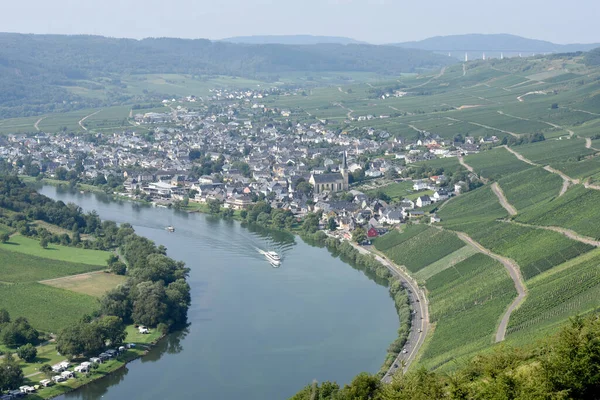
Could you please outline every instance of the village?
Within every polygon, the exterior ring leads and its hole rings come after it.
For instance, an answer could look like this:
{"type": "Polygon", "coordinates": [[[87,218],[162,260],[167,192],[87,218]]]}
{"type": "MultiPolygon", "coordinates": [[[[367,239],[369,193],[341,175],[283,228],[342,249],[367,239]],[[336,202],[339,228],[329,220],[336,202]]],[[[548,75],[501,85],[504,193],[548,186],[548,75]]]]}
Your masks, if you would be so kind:
{"type": "MultiPolygon", "coordinates": [[[[268,201],[272,208],[289,210],[299,219],[311,212],[323,211],[322,226],[326,226],[328,218],[333,218],[339,230],[349,237],[354,229],[361,226],[373,237],[402,222],[423,219],[432,204],[443,201],[469,188],[469,182],[479,179],[473,174],[452,180],[442,175],[411,177],[411,167],[429,160],[461,156],[478,152],[481,144],[497,139],[465,137],[464,142],[449,143],[434,133],[420,131],[412,138],[403,138],[370,128],[361,136],[330,127],[326,120],[292,122],[289,110],[266,107],[261,101],[270,95],[268,90],[225,91],[216,89],[207,103],[193,96],[163,101],[166,111],[134,114],[131,130],[108,133],[67,134],[15,134],[0,138],[0,158],[19,174],[88,183],[98,186],[109,185],[122,196],[166,207],[181,204],[219,202],[225,209],[246,210],[259,200],[268,201]],[[400,182],[411,182],[411,198],[390,199],[373,196],[373,189],[400,182]]],[[[428,222],[437,222],[437,216],[432,213],[428,222]]]]}

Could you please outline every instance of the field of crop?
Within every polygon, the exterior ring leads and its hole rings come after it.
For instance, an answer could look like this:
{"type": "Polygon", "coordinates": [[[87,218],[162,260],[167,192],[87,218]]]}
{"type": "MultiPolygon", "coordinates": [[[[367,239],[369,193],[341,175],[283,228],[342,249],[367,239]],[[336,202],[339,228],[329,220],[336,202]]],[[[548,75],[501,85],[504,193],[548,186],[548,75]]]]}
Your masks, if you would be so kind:
{"type": "Polygon", "coordinates": [[[398,265],[403,265],[412,272],[417,272],[432,263],[465,246],[465,244],[453,233],[432,228],[429,228],[405,241],[401,235],[399,243],[392,247],[389,247],[383,252],[398,265]]]}
{"type": "Polygon", "coordinates": [[[584,179],[596,175],[600,173],[600,157],[592,157],[594,158],[589,158],[578,161],[555,162],[549,163],[552,167],[562,172],[568,176],[575,179],[584,179]]]}
{"type": "Polygon", "coordinates": [[[562,178],[556,174],[551,173],[540,167],[534,167],[515,174],[504,177],[498,182],[509,202],[520,212],[528,207],[537,206],[543,202],[551,201],[553,198],[557,197],[560,192],[563,182],[562,178]]]}
{"type": "Polygon", "coordinates": [[[69,276],[42,281],[40,283],[57,288],[63,289],[96,297],[101,297],[108,291],[122,284],[126,281],[126,277],[103,272],[98,272],[69,276]]]}
{"type": "Polygon", "coordinates": [[[517,152],[533,162],[543,165],[547,165],[554,162],[577,161],[588,155],[594,154],[596,151],[585,148],[585,142],[583,139],[571,138],[573,139],[554,140],[550,140],[522,145],[514,148],[517,152]]]}
{"type": "Polygon", "coordinates": [[[429,265],[414,274],[414,277],[421,281],[427,280],[445,270],[477,253],[477,250],[471,246],[465,246],[429,265]]]}
{"type": "Polygon", "coordinates": [[[415,225],[407,225],[402,232],[397,230],[393,230],[382,236],[375,239],[374,245],[377,250],[385,252],[387,250],[406,241],[419,234],[429,229],[428,225],[420,224],[415,225]]]}
{"type": "Polygon", "coordinates": [[[600,191],[589,189],[585,189],[582,185],[578,185],[573,188],[569,189],[564,195],[551,201],[529,209],[523,214],[518,216],[516,220],[536,225],[553,226],[558,226],[571,229],[582,235],[600,239],[600,214],[597,207],[600,201],[600,191]]]}
{"type": "Polygon", "coordinates": [[[100,270],[106,267],[95,265],[62,261],[39,257],[19,252],[9,251],[11,244],[0,244],[0,281],[7,282],[30,282],[50,279],[100,270]]]}
{"type": "Polygon", "coordinates": [[[50,243],[46,249],[42,248],[39,241],[19,235],[11,236],[9,243],[4,244],[0,244],[0,250],[4,250],[21,253],[28,255],[54,260],[98,266],[106,266],[106,262],[111,252],[96,250],[89,250],[73,247],[62,246],[50,243]]]}
{"type": "Polygon", "coordinates": [[[442,224],[453,229],[457,226],[484,221],[488,221],[507,216],[507,212],[500,204],[497,197],[492,191],[489,185],[486,185],[470,192],[462,194],[448,202],[438,213],[442,220],[442,224]]]}
{"type": "Polygon", "coordinates": [[[522,171],[531,167],[532,166],[517,159],[515,156],[503,148],[497,148],[490,151],[483,152],[476,154],[465,156],[465,162],[472,167],[473,167],[476,173],[486,178],[497,180],[505,176],[522,171]]]}
{"type": "Polygon", "coordinates": [[[98,303],[96,298],[89,296],[36,283],[17,283],[13,284],[0,284],[0,295],[2,307],[8,310],[13,319],[21,316],[26,317],[35,328],[48,332],[57,332],[61,329],[80,320],[83,315],[89,314],[98,309],[98,303]]]}
{"type": "Polygon", "coordinates": [[[378,192],[382,192],[388,196],[393,200],[400,200],[413,193],[413,185],[412,181],[403,181],[398,183],[392,183],[374,190],[369,190],[364,193],[370,196],[374,196],[378,192]]]}
{"type": "Polygon", "coordinates": [[[530,228],[508,223],[494,221],[485,223],[466,225],[459,227],[466,232],[475,240],[494,252],[514,260],[519,264],[523,276],[526,280],[591,250],[592,246],[572,240],[561,234],[546,230],[530,228]]]}
{"type": "Polygon", "coordinates": [[[600,307],[600,254],[593,257],[581,257],[586,259],[577,263],[578,259],[574,259],[569,267],[555,273],[547,275],[541,275],[529,285],[529,294],[525,302],[511,317],[507,332],[509,340],[512,336],[538,336],[548,328],[552,328],[556,325],[563,322],[576,313],[582,314],[600,307]]]}
{"type": "Polygon", "coordinates": [[[436,324],[433,337],[426,347],[420,362],[427,367],[451,367],[452,362],[487,347],[492,343],[499,319],[516,294],[513,284],[500,263],[481,253],[477,253],[428,279],[426,285],[429,293],[431,321],[436,324]]]}

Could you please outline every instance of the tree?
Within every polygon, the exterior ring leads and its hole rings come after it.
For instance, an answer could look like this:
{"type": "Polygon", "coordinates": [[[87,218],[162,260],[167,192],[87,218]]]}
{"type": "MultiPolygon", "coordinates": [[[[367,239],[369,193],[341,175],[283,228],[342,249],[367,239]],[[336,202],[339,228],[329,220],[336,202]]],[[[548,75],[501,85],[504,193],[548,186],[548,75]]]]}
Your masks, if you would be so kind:
{"type": "Polygon", "coordinates": [[[335,231],[337,228],[337,224],[334,217],[330,217],[328,220],[328,230],[333,231],[335,231]]]}
{"type": "Polygon", "coordinates": [[[39,335],[38,331],[33,328],[25,318],[20,317],[11,322],[6,324],[3,328],[1,334],[2,341],[6,346],[13,347],[18,347],[28,343],[37,344],[38,342],[39,335]]]}
{"type": "Polygon", "coordinates": [[[364,228],[360,227],[358,227],[353,231],[352,236],[353,241],[357,243],[361,243],[367,240],[367,236],[364,228]]]}
{"type": "Polygon", "coordinates": [[[10,390],[15,389],[22,385],[24,380],[24,375],[22,369],[19,364],[14,358],[10,352],[4,356],[4,358],[0,366],[0,392],[6,390],[10,390]]]}
{"type": "Polygon", "coordinates": [[[219,213],[221,209],[221,201],[220,201],[216,199],[212,199],[208,201],[208,204],[209,212],[214,215],[220,214],[219,213]]]}
{"type": "Polygon", "coordinates": [[[42,237],[40,240],[40,246],[45,249],[47,249],[49,241],[48,240],[46,237],[42,237]]]}
{"type": "Polygon", "coordinates": [[[7,233],[4,233],[0,234],[0,241],[3,243],[7,243],[10,239],[10,235],[7,233]]]}
{"type": "Polygon", "coordinates": [[[116,316],[105,316],[97,321],[95,324],[97,325],[99,333],[102,335],[103,339],[109,341],[111,346],[118,346],[123,343],[127,335],[124,324],[122,319],[116,316]]]}
{"type": "Polygon", "coordinates": [[[54,375],[52,368],[49,364],[44,364],[40,367],[39,371],[44,374],[47,378],[49,378],[54,375]]]}
{"type": "Polygon", "coordinates": [[[127,269],[126,265],[122,262],[118,261],[110,265],[110,271],[113,273],[117,275],[125,275],[127,270],[127,269]]]}
{"type": "Polygon", "coordinates": [[[30,343],[29,343],[22,346],[17,349],[17,355],[23,360],[30,363],[34,361],[37,355],[37,348],[30,343]]]}
{"type": "Polygon", "coordinates": [[[167,301],[164,284],[161,280],[161,282],[142,282],[137,285],[137,296],[133,303],[133,308],[132,317],[134,322],[140,324],[155,327],[158,323],[168,321],[168,308],[166,302],[167,301]]]}
{"type": "Polygon", "coordinates": [[[9,323],[10,321],[10,317],[9,312],[5,309],[0,309],[0,327],[2,324],[9,323]]]}

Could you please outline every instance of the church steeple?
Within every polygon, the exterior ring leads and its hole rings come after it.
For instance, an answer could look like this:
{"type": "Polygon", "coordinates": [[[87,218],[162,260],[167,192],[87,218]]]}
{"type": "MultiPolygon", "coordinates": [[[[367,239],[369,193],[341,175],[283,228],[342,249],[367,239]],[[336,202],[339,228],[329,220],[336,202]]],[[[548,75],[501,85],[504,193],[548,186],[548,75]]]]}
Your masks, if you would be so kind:
{"type": "Polygon", "coordinates": [[[349,178],[347,162],[346,151],[344,151],[343,154],[342,159],[342,163],[340,167],[340,172],[344,180],[342,188],[342,190],[348,190],[349,186],[349,178]]]}

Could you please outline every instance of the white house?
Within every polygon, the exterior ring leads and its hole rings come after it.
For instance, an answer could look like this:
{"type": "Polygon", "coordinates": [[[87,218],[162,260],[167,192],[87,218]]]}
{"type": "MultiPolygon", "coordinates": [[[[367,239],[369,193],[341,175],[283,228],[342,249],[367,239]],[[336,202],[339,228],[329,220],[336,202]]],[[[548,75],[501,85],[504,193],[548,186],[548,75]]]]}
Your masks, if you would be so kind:
{"type": "Polygon", "coordinates": [[[414,181],[413,185],[413,189],[414,191],[418,191],[428,189],[429,186],[427,182],[420,180],[416,181],[414,181]]]}
{"type": "Polygon", "coordinates": [[[431,199],[428,195],[424,195],[417,198],[416,203],[417,207],[423,207],[432,204],[432,200],[431,199]]]}

